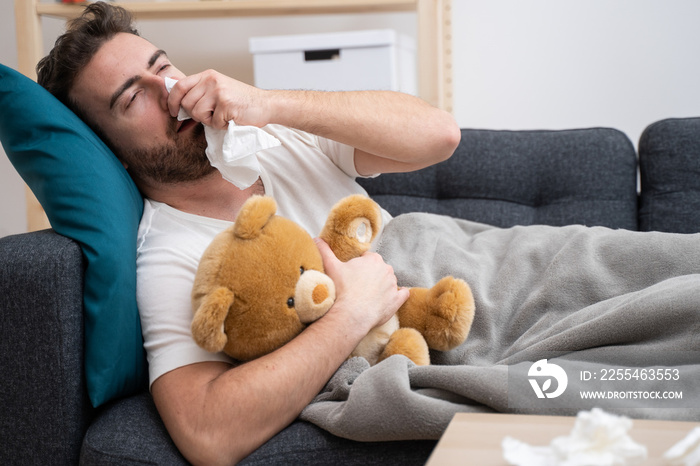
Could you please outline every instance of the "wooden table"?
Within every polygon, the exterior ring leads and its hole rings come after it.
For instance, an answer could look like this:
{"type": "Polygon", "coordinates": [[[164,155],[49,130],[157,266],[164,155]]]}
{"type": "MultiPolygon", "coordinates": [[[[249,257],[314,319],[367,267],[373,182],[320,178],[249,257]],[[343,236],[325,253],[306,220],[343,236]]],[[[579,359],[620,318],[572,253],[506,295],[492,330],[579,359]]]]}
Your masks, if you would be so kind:
{"type": "MultiPolygon", "coordinates": [[[[508,465],[502,456],[501,441],[506,436],[510,436],[534,446],[548,446],[555,437],[569,434],[575,422],[575,417],[495,414],[459,413],[452,420],[429,459],[426,466],[475,465],[479,466],[508,465]]],[[[664,452],[687,435],[690,431],[700,423],[647,420],[634,420],[629,434],[632,439],[647,447],[649,460],[644,465],[661,465],[665,464],[661,458],[664,452]]]]}

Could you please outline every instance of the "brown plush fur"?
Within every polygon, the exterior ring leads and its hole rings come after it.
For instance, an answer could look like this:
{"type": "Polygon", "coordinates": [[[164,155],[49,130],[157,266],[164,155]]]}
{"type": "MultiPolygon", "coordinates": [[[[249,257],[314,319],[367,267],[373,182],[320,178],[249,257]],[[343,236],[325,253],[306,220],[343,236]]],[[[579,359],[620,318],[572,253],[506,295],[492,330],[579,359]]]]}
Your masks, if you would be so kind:
{"type": "Polygon", "coordinates": [[[412,328],[400,328],[392,334],[381,355],[378,362],[382,361],[392,355],[401,354],[406,356],[418,365],[426,365],[430,364],[428,345],[422,335],[416,330],[412,328]]]}
{"type": "MultiPolygon", "coordinates": [[[[276,204],[271,197],[254,196],[245,203],[234,225],[217,235],[203,255],[196,275],[192,295],[193,308],[195,313],[191,328],[193,337],[200,346],[211,352],[223,351],[235,359],[246,361],[264,355],[278,348],[299,334],[307,323],[316,319],[325,313],[335,298],[334,285],[323,272],[322,260],[311,236],[294,222],[276,215],[276,204]]],[[[373,364],[394,354],[404,354],[418,364],[429,364],[429,348],[445,351],[455,347],[466,339],[473,320],[474,302],[470,289],[464,281],[446,276],[430,289],[412,287],[410,297],[394,318],[384,325],[373,330],[352,354],[365,357],[373,364]]],[[[347,261],[367,251],[381,226],[379,207],[370,198],[356,195],[341,200],[332,210],[320,236],[326,241],[340,260],[347,261]]]]}
{"type": "Polygon", "coordinates": [[[348,196],[332,209],[319,237],[325,240],[338,259],[344,262],[359,256],[370,248],[372,242],[381,228],[381,214],[375,203],[365,196],[348,196]],[[358,228],[363,233],[359,240],[357,236],[358,228]]]}

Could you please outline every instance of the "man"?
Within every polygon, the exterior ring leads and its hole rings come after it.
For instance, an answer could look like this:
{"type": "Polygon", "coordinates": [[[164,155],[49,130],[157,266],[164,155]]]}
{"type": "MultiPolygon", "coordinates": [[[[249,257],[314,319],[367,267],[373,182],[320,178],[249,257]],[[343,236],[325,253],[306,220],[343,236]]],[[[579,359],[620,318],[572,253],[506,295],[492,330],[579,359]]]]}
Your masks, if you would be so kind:
{"type": "Polygon", "coordinates": [[[116,153],[147,200],[138,238],[138,299],[148,356],[152,395],[168,430],[183,455],[193,464],[228,464],[240,460],[294,420],[335,371],[369,329],[387,320],[407,298],[409,292],[398,288],[393,271],[378,255],[370,253],[347,263],[340,263],[324,243],[319,244],[326,270],[336,284],[338,299],[329,312],[281,350],[243,365],[197,348],[188,332],[191,315],[189,295],[199,257],[214,235],[233,221],[243,202],[255,193],[275,196],[281,213],[317,234],[331,205],[344,195],[363,192],[353,177],[419,169],[450,157],[459,141],[460,131],[451,116],[411,96],[389,92],[359,92],[337,93],[259,90],[210,70],[187,77],[172,65],[164,51],[138,36],[126,11],[98,2],[89,6],[83,16],[72,22],[49,55],[38,64],[39,82],[82,117],[116,153]],[[263,172],[257,183],[242,191],[221,177],[206,158],[202,124],[221,129],[230,122],[263,128],[282,142],[282,147],[259,153],[263,172]],[[181,123],[175,118],[181,106],[193,119],[181,123]],[[164,77],[178,79],[170,94],[165,88],[164,77]]]}

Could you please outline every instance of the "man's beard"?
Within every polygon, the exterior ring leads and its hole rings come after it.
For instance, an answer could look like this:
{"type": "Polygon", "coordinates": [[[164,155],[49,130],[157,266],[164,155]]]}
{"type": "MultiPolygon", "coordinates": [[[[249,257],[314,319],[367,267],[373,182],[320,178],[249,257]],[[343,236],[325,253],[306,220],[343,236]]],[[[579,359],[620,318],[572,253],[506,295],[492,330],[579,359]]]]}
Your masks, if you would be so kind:
{"type": "Polygon", "coordinates": [[[139,179],[160,184],[170,184],[192,182],[209,175],[216,170],[210,163],[205,153],[207,144],[204,135],[204,127],[199,122],[195,127],[191,128],[186,138],[184,134],[177,133],[174,126],[168,131],[169,142],[160,146],[132,150],[123,155],[129,166],[128,170],[134,179],[139,179]]]}

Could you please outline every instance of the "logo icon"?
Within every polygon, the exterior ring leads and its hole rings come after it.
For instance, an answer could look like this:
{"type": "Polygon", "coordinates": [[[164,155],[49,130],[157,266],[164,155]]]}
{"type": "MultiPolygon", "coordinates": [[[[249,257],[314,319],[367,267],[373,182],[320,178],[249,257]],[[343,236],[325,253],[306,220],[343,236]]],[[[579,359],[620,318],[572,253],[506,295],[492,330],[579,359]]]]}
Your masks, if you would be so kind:
{"type": "Polygon", "coordinates": [[[552,363],[548,363],[546,359],[541,359],[533,364],[528,371],[528,376],[533,378],[528,379],[538,398],[555,398],[561,395],[565,390],[568,384],[568,378],[566,373],[559,365],[552,363]],[[553,378],[556,382],[556,388],[551,392],[553,378]],[[538,382],[538,378],[543,380],[542,385],[538,382]]]}

